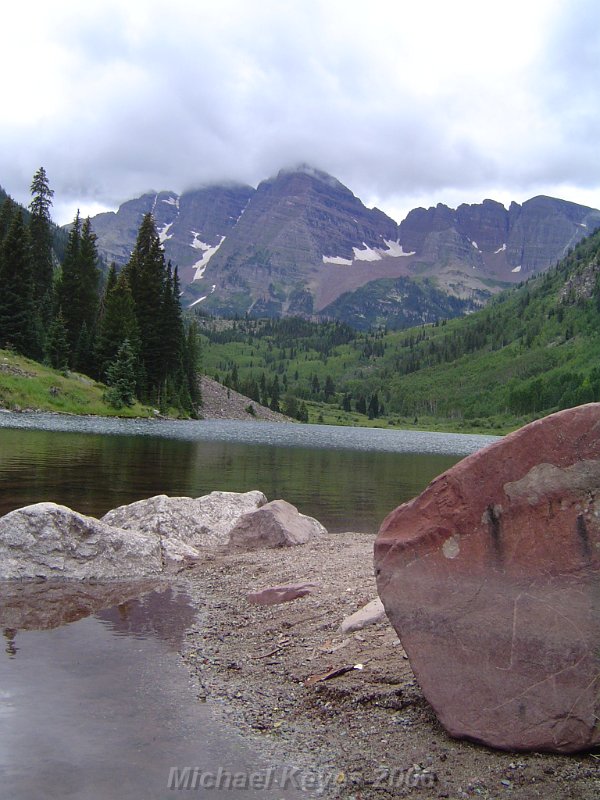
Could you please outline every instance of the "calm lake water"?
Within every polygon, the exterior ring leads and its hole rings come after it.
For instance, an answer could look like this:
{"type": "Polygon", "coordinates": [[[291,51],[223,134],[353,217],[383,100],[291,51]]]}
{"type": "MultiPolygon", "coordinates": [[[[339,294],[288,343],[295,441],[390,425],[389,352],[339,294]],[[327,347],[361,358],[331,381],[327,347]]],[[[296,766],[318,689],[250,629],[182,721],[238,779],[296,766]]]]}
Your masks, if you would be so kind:
{"type": "Polygon", "coordinates": [[[492,441],[495,437],[326,426],[212,421],[191,422],[141,421],[65,417],[47,414],[0,414],[0,514],[31,503],[51,500],[92,516],[101,515],[113,507],[157,494],[199,496],[214,490],[241,491],[260,489],[270,500],[282,498],[296,505],[302,513],[317,517],[330,531],[375,532],[386,514],[400,503],[418,494],[432,479],[467,454],[492,441]]]}
{"type": "MultiPolygon", "coordinates": [[[[117,800],[168,798],[178,794],[166,787],[170,768],[191,766],[214,772],[219,766],[231,772],[249,771],[264,775],[265,766],[247,742],[214,718],[209,703],[201,704],[177,653],[186,628],[202,625],[202,609],[190,608],[182,588],[47,584],[0,586],[0,628],[4,632],[5,650],[0,656],[0,796],[18,800],[61,798],[117,800]]],[[[429,481],[463,456],[492,441],[493,437],[259,423],[131,421],[73,418],[42,414],[0,414],[0,515],[30,503],[53,500],[95,517],[118,505],[158,494],[197,496],[216,490],[243,491],[260,488],[270,499],[285,498],[305,513],[316,517],[331,531],[374,532],[390,509],[420,492],[429,481]]],[[[244,798],[294,798],[300,796],[293,788],[284,790],[242,791],[244,798]]],[[[196,791],[194,797],[240,797],[240,791],[196,791]]]]}

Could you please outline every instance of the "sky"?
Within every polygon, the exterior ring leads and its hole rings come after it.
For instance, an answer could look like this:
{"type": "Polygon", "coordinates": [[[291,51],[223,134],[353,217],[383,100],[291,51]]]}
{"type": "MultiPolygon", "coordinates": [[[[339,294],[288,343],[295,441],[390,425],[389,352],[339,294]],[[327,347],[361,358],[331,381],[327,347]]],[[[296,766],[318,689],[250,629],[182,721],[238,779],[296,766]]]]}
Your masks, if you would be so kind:
{"type": "Polygon", "coordinates": [[[31,177],[43,165],[55,192],[53,218],[62,224],[71,220],[79,207],[84,215],[116,209],[121,202],[152,190],[182,191],[215,182],[237,181],[253,185],[285,168],[306,162],[337,177],[369,206],[375,205],[399,221],[414,207],[495,199],[507,204],[543,193],[600,208],[600,4],[595,0],[507,0],[491,3],[480,0],[169,0],[42,0],[23,0],[3,6],[3,42],[0,53],[3,88],[0,110],[0,185],[20,202],[28,203],[31,177]]]}

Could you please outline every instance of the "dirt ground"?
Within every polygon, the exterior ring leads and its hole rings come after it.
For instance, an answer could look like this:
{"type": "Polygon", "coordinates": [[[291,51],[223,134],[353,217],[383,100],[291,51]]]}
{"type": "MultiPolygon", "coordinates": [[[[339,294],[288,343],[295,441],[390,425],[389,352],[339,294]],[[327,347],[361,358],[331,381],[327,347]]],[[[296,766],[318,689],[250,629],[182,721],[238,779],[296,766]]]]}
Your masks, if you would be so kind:
{"type": "Polygon", "coordinates": [[[308,797],[336,797],[363,800],[388,797],[557,799],[597,800],[600,796],[600,753],[564,756],[499,752],[465,741],[452,740],[442,729],[415,680],[404,650],[387,620],[343,637],[337,630],[343,619],[377,596],[372,569],[372,536],[347,533],[330,535],[307,546],[241,554],[207,553],[200,564],[184,576],[187,590],[200,607],[199,624],[187,633],[183,657],[198,681],[198,697],[211,701],[217,713],[235,725],[273,765],[288,764],[297,767],[308,797]],[[276,606],[252,606],[246,599],[247,592],[270,586],[303,581],[315,582],[319,587],[313,594],[276,606]],[[363,665],[331,679],[305,683],[312,676],[320,676],[335,668],[363,665]]]}

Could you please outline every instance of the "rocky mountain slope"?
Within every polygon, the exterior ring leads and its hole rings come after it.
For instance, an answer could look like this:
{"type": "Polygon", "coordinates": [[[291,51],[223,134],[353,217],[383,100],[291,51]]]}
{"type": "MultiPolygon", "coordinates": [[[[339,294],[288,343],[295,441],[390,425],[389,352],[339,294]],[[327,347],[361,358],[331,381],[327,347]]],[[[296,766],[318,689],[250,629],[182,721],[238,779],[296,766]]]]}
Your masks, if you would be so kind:
{"type": "Polygon", "coordinates": [[[123,204],[117,212],[98,215],[92,220],[102,254],[119,264],[127,262],[142,215],[152,211],[168,258],[179,267],[186,305],[220,315],[338,317],[340,305],[353,310],[341,317],[362,327],[373,317],[391,320],[398,327],[430,320],[431,314],[454,316],[486,302],[492,294],[504,286],[552,266],[582,238],[600,226],[600,211],[558,199],[540,196],[508,208],[492,200],[451,209],[444,205],[412,210],[400,225],[376,208],[368,209],[350,190],[329,174],[304,166],[294,170],[283,170],[255,188],[239,185],[210,186],[178,195],[170,191],[147,194],[123,204]],[[449,304],[439,297],[431,304],[431,292],[426,292],[427,302],[422,304],[422,291],[387,291],[389,279],[430,279],[435,290],[464,302],[449,304]],[[375,314],[372,307],[373,296],[380,296],[375,314]]]}

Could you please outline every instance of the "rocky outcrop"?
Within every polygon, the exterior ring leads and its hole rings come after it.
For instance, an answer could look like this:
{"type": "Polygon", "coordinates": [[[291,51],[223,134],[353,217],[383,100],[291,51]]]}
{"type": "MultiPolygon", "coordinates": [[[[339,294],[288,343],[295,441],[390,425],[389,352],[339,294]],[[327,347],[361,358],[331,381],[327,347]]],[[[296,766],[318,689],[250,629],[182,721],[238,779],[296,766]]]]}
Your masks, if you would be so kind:
{"type": "Polygon", "coordinates": [[[162,570],[160,539],[155,535],[123,530],[53,503],[38,503],[14,511],[0,518],[0,579],[45,578],[112,579],[125,577],[134,579],[155,574],[162,570]]]}
{"type": "Polygon", "coordinates": [[[535,422],[467,458],[434,481],[419,497],[393,511],[384,521],[375,544],[375,564],[379,594],[424,692],[444,726],[451,734],[506,749],[572,752],[597,746],[600,738],[600,403],[564,411],[535,422]]]}
{"type": "Polygon", "coordinates": [[[313,593],[318,586],[313,583],[306,582],[267,587],[257,591],[248,593],[247,598],[248,602],[255,605],[274,605],[292,601],[313,593]]]}
{"type": "MultiPolygon", "coordinates": [[[[263,506],[268,501],[262,492],[256,491],[241,493],[216,491],[198,498],[157,496],[139,501],[113,509],[101,518],[104,523],[125,529],[159,536],[165,539],[176,539],[193,548],[212,547],[227,544],[230,532],[242,516],[263,506]]],[[[173,551],[170,545],[169,552],[173,551]]]]}
{"type": "Polygon", "coordinates": [[[297,508],[283,500],[275,500],[241,517],[231,532],[229,538],[229,547],[233,549],[250,550],[265,548],[284,547],[305,544],[313,538],[327,534],[326,530],[316,519],[300,514],[297,508]]]}

